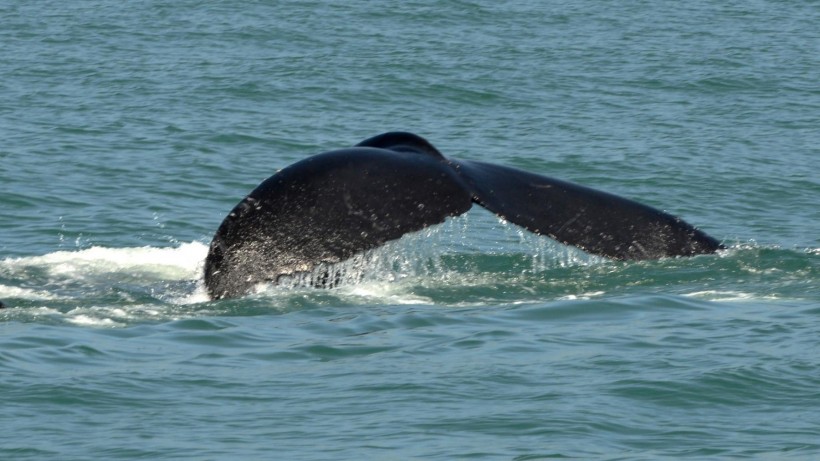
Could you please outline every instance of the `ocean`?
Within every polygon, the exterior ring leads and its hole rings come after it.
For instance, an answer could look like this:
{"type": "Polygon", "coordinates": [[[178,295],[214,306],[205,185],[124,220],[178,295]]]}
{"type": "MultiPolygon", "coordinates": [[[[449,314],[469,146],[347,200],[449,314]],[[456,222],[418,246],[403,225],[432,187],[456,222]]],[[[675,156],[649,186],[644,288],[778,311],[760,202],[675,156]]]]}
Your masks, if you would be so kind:
{"type": "Polygon", "coordinates": [[[0,459],[381,460],[530,460],[560,458],[605,460],[710,459],[810,460],[820,458],[820,231],[820,3],[791,1],[595,2],[452,0],[437,2],[223,1],[2,0],[0,12],[0,302],[0,459]],[[535,235],[480,209],[404,237],[367,254],[361,279],[332,289],[269,285],[246,297],[210,302],[203,286],[203,263],[216,228],[232,207],[265,178],[301,159],[393,130],[417,132],[448,156],[511,166],[618,194],[672,213],[717,238],[728,248],[714,255],[633,262],[595,257],[535,235]]]}

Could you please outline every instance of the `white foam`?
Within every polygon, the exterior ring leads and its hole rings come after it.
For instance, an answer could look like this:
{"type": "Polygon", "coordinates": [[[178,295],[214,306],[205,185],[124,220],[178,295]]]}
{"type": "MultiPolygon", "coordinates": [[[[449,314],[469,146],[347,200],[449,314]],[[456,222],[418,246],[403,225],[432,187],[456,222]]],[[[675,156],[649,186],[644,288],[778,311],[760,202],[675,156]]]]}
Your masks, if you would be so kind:
{"type": "Polygon", "coordinates": [[[555,299],[559,300],[589,300],[598,297],[602,296],[607,293],[603,291],[592,291],[588,292],[579,294],[573,294],[562,296],[555,299]]]}
{"type": "Polygon", "coordinates": [[[81,314],[74,316],[66,316],[66,321],[75,325],[95,327],[121,327],[125,325],[108,318],[97,318],[81,314]]]}
{"type": "Polygon", "coordinates": [[[200,242],[184,243],[177,247],[159,248],[153,247],[114,248],[96,247],[75,251],[59,251],[40,256],[3,259],[0,265],[13,271],[28,268],[38,268],[45,271],[50,276],[64,278],[81,278],[115,272],[135,273],[142,277],[148,276],[163,280],[188,280],[198,278],[208,249],[207,245],[200,242]]]}
{"type": "Polygon", "coordinates": [[[117,328],[126,326],[133,321],[150,319],[163,320],[177,320],[194,315],[177,309],[148,304],[121,306],[110,307],[104,306],[78,307],[64,313],[54,311],[54,317],[71,324],[82,326],[104,328],[117,328]]]}
{"type": "Polygon", "coordinates": [[[433,304],[432,299],[422,296],[416,295],[405,290],[402,285],[388,282],[369,282],[357,285],[344,286],[339,289],[343,295],[359,298],[367,302],[376,302],[388,304],[433,304]]]}
{"type": "Polygon", "coordinates": [[[61,297],[48,292],[13,286],[0,285],[0,299],[11,298],[16,298],[27,299],[37,301],[44,301],[61,299],[61,297]]]}
{"type": "Polygon", "coordinates": [[[172,304],[180,305],[197,304],[211,301],[211,299],[204,284],[203,280],[199,280],[193,292],[187,293],[173,294],[164,300],[172,304]]]}
{"type": "Polygon", "coordinates": [[[683,296],[691,297],[713,301],[726,302],[730,302],[754,300],[775,300],[780,299],[776,296],[772,295],[760,295],[736,291],[705,290],[686,294],[683,296]]]}

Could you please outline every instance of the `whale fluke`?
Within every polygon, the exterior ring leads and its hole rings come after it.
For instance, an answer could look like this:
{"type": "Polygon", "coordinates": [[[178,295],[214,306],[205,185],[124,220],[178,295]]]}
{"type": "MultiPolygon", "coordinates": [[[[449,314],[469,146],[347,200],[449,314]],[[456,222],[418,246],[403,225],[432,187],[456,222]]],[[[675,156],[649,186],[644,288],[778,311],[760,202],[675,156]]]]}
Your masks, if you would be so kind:
{"type": "Polygon", "coordinates": [[[507,167],[482,162],[458,160],[454,162],[475,195],[475,202],[511,222],[537,234],[548,236],[560,242],[577,247],[589,253],[624,260],[654,259],[673,256],[689,256],[715,252],[720,246],[718,241],[676,217],[646,205],[615,195],[568,182],[507,167]]]}
{"type": "Polygon", "coordinates": [[[508,167],[476,161],[448,159],[426,140],[412,133],[392,132],[370,138],[351,148],[332,151],[310,157],[290,165],[264,181],[237,205],[222,222],[211,243],[205,266],[205,285],[213,299],[242,296],[258,283],[275,282],[281,277],[310,271],[319,264],[333,264],[402,236],[464,213],[475,203],[528,230],[580,248],[590,253],[617,259],[645,259],[713,253],[722,246],[719,242],[676,217],[640,203],[586,187],[508,167]]]}

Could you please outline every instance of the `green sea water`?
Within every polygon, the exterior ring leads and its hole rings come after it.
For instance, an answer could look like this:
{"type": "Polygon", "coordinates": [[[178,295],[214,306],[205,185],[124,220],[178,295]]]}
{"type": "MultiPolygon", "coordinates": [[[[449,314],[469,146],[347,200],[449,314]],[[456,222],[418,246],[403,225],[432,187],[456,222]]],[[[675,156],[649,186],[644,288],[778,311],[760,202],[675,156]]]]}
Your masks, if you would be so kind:
{"type": "Polygon", "coordinates": [[[382,460],[691,459],[816,459],[820,453],[820,6],[817,2],[514,2],[138,1],[83,0],[72,2],[2,0],[0,4],[0,298],[7,306],[0,314],[0,459],[382,460]],[[724,242],[728,249],[716,255],[638,262],[608,261],[530,234],[479,209],[372,251],[351,264],[361,276],[335,289],[271,286],[243,299],[209,302],[202,286],[202,266],[211,237],[228,211],[263,179],[297,160],[390,130],[415,131],[449,156],[509,165],[622,195],[674,213],[724,242]]]}

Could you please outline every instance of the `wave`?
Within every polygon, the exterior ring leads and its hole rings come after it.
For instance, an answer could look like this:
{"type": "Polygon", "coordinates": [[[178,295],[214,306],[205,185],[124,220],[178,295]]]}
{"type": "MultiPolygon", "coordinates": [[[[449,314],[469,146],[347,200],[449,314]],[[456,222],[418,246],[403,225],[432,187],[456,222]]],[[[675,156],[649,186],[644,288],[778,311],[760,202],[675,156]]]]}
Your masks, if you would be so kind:
{"type": "MultiPolygon", "coordinates": [[[[172,247],[137,247],[117,248],[95,247],[74,251],[59,251],[38,256],[0,259],[0,299],[12,299],[24,304],[47,300],[70,301],[92,300],[101,297],[115,298],[119,296],[122,301],[154,294],[160,299],[182,301],[179,297],[185,291],[173,290],[173,286],[195,284],[199,278],[208,247],[201,242],[191,242],[172,247]],[[140,288],[145,290],[140,297],[140,288]]],[[[182,302],[197,302],[207,299],[204,291],[194,290],[183,298],[182,302]]]]}

